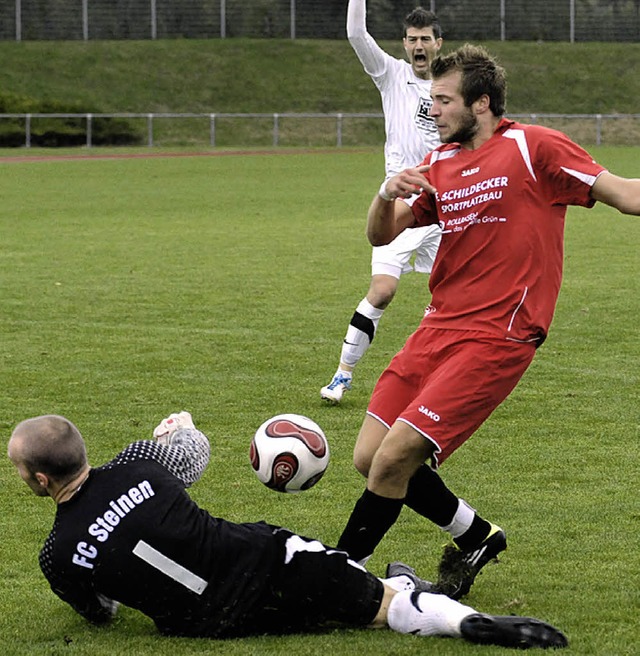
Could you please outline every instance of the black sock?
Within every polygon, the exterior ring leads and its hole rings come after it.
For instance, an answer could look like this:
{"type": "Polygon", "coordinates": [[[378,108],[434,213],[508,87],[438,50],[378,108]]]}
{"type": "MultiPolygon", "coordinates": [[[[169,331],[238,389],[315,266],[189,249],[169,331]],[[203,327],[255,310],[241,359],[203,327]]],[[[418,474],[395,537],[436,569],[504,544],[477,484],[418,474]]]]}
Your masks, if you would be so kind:
{"type": "Polygon", "coordinates": [[[404,499],[393,499],[380,496],[366,489],[356,504],[337,545],[338,549],[346,551],[352,560],[359,561],[370,556],[389,529],[396,521],[404,503],[404,499]]]}
{"type": "MultiPolygon", "coordinates": [[[[410,480],[405,504],[419,514],[430,520],[441,527],[448,526],[452,521],[458,509],[459,500],[457,496],[450,491],[437,473],[425,464],[421,466],[410,480]]],[[[463,534],[454,540],[457,546],[464,550],[476,547],[487,537],[491,529],[491,524],[482,518],[476,513],[469,529],[463,534]]]]}
{"type": "Polygon", "coordinates": [[[447,488],[439,475],[427,465],[423,463],[412,477],[409,482],[405,504],[413,510],[441,527],[449,525],[452,521],[457,510],[459,501],[457,496],[447,488]]]}
{"type": "Polygon", "coordinates": [[[455,544],[462,550],[467,550],[472,549],[480,545],[489,534],[492,525],[487,521],[483,519],[476,513],[469,529],[459,537],[454,539],[455,544]]]}

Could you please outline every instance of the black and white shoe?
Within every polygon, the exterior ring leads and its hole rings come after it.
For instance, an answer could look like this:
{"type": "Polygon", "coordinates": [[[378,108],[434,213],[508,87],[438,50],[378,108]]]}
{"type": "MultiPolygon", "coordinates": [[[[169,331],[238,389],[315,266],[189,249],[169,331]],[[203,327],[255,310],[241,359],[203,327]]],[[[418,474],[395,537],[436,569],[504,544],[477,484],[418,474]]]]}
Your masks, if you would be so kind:
{"type": "Polygon", "coordinates": [[[413,568],[406,564],[398,561],[387,564],[386,575],[386,579],[403,576],[410,580],[414,586],[412,589],[418,592],[435,592],[434,585],[432,582],[422,579],[418,576],[413,568]]]}
{"type": "Polygon", "coordinates": [[[492,560],[497,558],[498,554],[505,550],[507,545],[505,532],[498,526],[492,525],[491,532],[479,546],[469,550],[462,550],[454,545],[446,545],[439,567],[438,579],[432,592],[444,594],[455,600],[459,599],[468,593],[481,569],[492,560]]]}
{"type": "Polygon", "coordinates": [[[479,613],[475,613],[463,618],[460,627],[462,638],[468,641],[479,644],[489,644],[512,648],[526,649],[531,648],[562,648],[568,646],[568,641],[564,634],[553,626],[538,619],[518,616],[495,616],[479,613]]]}

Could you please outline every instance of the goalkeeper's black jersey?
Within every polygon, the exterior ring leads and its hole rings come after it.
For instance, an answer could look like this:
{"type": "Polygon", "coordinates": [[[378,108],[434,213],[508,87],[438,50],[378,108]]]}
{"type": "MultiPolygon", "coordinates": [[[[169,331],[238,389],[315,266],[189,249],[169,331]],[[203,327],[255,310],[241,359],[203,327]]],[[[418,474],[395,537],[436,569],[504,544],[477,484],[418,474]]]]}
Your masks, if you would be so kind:
{"type": "Polygon", "coordinates": [[[198,431],[181,428],[169,447],[145,440],[131,444],[109,463],[91,471],[88,479],[69,501],[59,504],[53,528],[40,554],[40,565],[54,592],[89,620],[99,622],[106,617],[113,600],[138,609],[152,618],[161,632],[182,635],[223,636],[251,610],[256,598],[266,585],[277,549],[272,527],[265,524],[235,524],[211,516],[192,501],[184,488],[199,478],[208,461],[209,447],[206,437],[198,431]]]}

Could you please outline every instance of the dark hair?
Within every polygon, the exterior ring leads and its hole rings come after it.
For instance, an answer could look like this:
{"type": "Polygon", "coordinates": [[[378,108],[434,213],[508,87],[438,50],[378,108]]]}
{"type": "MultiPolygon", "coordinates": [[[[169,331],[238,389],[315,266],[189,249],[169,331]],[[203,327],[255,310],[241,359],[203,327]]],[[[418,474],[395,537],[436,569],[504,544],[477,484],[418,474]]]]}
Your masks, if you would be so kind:
{"type": "Polygon", "coordinates": [[[442,30],[437,17],[433,12],[427,10],[422,7],[417,7],[408,14],[407,14],[403,22],[403,36],[407,37],[407,29],[411,27],[418,29],[428,27],[432,27],[434,36],[437,39],[442,38],[442,30]]]}
{"type": "Polygon", "coordinates": [[[41,472],[60,482],[71,479],[81,471],[87,464],[86,450],[83,438],[75,425],[65,418],[57,415],[46,415],[21,422],[18,429],[26,435],[26,446],[23,456],[23,460],[28,470],[33,474],[41,472]]]}
{"type": "Polygon", "coordinates": [[[458,71],[462,72],[461,92],[465,105],[469,107],[484,94],[490,98],[490,109],[495,116],[500,117],[506,112],[506,72],[486,50],[480,46],[466,44],[456,50],[446,55],[436,56],[431,65],[431,76],[434,80],[453,71],[458,71]]]}

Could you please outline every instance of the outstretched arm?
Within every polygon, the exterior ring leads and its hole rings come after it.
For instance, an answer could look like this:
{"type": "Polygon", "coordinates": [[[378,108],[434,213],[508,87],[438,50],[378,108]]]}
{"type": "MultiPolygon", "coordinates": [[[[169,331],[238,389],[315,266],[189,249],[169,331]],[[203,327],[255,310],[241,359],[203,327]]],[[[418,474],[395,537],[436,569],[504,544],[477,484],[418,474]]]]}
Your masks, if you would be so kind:
{"type": "Polygon", "coordinates": [[[127,447],[110,462],[102,467],[108,467],[133,460],[156,460],[184,483],[187,488],[200,479],[208,464],[210,456],[210,445],[207,437],[194,426],[191,416],[188,412],[181,412],[172,414],[161,422],[152,433],[156,441],[143,440],[132,443],[127,447]]]}
{"type": "Polygon", "coordinates": [[[594,199],[617,209],[624,214],[635,215],[640,215],[640,179],[631,179],[620,177],[606,171],[599,175],[596,181],[591,188],[591,195],[594,199]]]}
{"type": "Polygon", "coordinates": [[[199,480],[208,464],[210,455],[210,445],[207,437],[195,427],[190,413],[186,411],[178,413],[173,413],[163,420],[153,431],[153,435],[159,444],[164,445],[168,449],[158,454],[155,458],[188,486],[199,480]]]}

